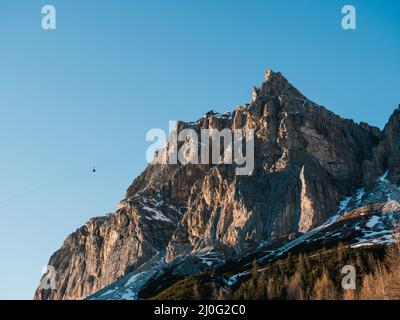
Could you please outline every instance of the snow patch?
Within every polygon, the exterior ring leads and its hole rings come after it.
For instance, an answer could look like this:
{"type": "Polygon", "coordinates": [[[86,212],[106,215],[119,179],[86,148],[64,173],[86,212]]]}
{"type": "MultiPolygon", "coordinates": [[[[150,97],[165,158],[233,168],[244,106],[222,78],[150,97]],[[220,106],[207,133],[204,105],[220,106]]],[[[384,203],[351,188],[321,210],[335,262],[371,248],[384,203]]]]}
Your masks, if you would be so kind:
{"type": "Polygon", "coordinates": [[[339,210],[337,214],[339,214],[343,212],[348,206],[352,198],[353,197],[346,197],[340,202],[339,209],[339,210]]]}
{"type": "Polygon", "coordinates": [[[114,289],[110,290],[108,290],[105,292],[100,295],[102,296],[108,295],[114,292],[116,290],[114,289]]]}
{"type": "Polygon", "coordinates": [[[224,255],[220,252],[216,251],[215,252],[213,248],[206,248],[202,251],[198,252],[194,255],[201,259],[202,263],[203,263],[210,267],[217,264],[225,262],[224,255]]]}
{"type": "Polygon", "coordinates": [[[153,213],[153,215],[150,219],[150,220],[154,219],[155,220],[159,220],[163,221],[172,222],[172,220],[168,218],[160,211],[154,208],[153,208],[143,205],[143,209],[152,213],[153,213]]]}
{"type": "Polygon", "coordinates": [[[380,182],[390,182],[386,179],[387,177],[389,172],[387,169],[384,174],[380,177],[378,178],[380,182]]]}
{"type": "Polygon", "coordinates": [[[366,225],[368,228],[372,228],[378,223],[380,219],[379,217],[374,215],[374,216],[371,217],[366,225]]]}
{"type": "Polygon", "coordinates": [[[141,272],[132,276],[128,280],[125,284],[124,286],[127,287],[129,286],[133,283],[145,273],[146,272],[141,272]]]}
{"type": "Polygon", "coordinates": [[[357,190],[356,197],[357,205],[359,205],[361,203],[362,199],[362,198],[365,194],[365,189],[363,188],[361,188],[357,190]]]}
{"type": "Polygon", "coordinates": [[[245,275],[249,274],[249,273],[247,270],[246,272],[242,272],[234,275],[229,278],[226,281],[225,279],[225,283],[229,286],[231,286],[235,284],[236,282],[237,284],[238,278],[239,278],[245,275]]]}

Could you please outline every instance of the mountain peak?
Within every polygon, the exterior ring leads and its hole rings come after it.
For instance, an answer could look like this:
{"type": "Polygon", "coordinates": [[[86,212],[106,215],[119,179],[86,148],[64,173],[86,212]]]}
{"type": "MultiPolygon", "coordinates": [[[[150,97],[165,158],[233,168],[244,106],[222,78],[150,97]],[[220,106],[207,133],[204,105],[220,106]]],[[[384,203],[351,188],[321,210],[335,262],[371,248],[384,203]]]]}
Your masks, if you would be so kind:
{"type": "Polygon", "coordinates": [[[271,69],[267,69],[265,73],[265,80],[261,86],[260,90],[262,94],[269,96],[281,97],[284,96],[291,96],[295,98],[302,99],[306,99],[283,75],[279,72],[275,72],[271,69]]]}
{"type": "Polygon", "coordinates": [[[271,77],[276,74],[273,70],[268,68],[265,73],[265,81],[271,80],[270,79],[271,77]]]}
{"type": "MultiPolygon", "coordinates": [[[[354,121],[344,120],[322,107],[316,107],[279,73],[268,69],[261,87],[253,89],[253,103],[238,108],[233,112],[219,115],[211,109],[201,120],[190,124],[197,129],[250,129],[254,131],[254,174],[250,176],[235,176],[236,164],[229,165],[222,162],[207,164],[177,164],[171,165],[152,163],[132,183],[115,213],[91,221],[66,239],[61,249],[52,255],[48,264],[57,269],[56,290],[39,287],[35,295],[35,299],[80,299],[88,296],[112,283],[120,285],[129,272],[136,272],[128,283],[136,286],[133,297],[139,297],[138,291],[154,277],[165,276],[165,270],[174,270],[173,275],[185,276],[198,273],[201,268],[212,268],[234,259],[240,259],[258,250],[260,244],[289,239],[296,235],[311,231],[311,236],[320,230],[315,228],[331,222],[343,213],[352,196],[356,206],[362,203],[367,184],[385,180],[386,175],[379,178],[386,169],[388,178],[395,183],[393,176],[398,175],[400,184],[400,109],[395,111],[383,133],[365,124],[357,125],[354,121]]],[[[105,289],[97,297],[104,298],[109,289],[105,289]]],[[[372,201],[381,199],[375,192],[372,201]]]]}

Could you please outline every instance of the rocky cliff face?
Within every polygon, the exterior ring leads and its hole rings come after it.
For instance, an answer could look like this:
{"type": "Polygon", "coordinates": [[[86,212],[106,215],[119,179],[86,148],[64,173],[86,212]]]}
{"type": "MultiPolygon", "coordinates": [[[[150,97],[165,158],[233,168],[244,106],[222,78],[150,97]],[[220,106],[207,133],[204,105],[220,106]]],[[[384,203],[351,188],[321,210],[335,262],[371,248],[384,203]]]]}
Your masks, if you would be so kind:
{"type": "Polygon", "coordinates": [[[254,142],[255,153],[253,174],[244,176],[234,174],[236,165],[223,164],[197,165],[164,165],[153,163],[133,182],[115,213],[92,219],[66,239],[61,249],[50,258],[49,265],[54,266],[57,273],[55,289],[37,289],[34,299],[80,299],[88,296],[156,257],[170,263],[181,257],[212,251],[224,258],[237,257],[257,248],[262,242],[286,236],[304,233],[316,227],[338,212],[340,200],[344,197],[353,194],[360,187],[372,189],[378,178],[388,169],[390,179],[397,183],[400,176],[400,109],[396,110],[383,131],[364,123],[357,124],[350,120],[345,120],[307,99],[279,73],[267,70],[264,84],[253,90],[252,103],[237,108],[233,112],[222,114],[210,112],[195,123],[178,123],[177,131],[187,128],[199,129],[253,129],[255,133],[254,142]]]}

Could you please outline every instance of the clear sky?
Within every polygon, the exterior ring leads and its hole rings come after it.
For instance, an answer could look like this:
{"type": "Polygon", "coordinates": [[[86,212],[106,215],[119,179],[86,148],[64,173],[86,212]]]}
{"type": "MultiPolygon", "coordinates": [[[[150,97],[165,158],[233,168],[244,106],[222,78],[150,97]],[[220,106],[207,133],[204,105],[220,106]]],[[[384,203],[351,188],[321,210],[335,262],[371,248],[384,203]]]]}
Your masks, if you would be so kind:
{"type": "Polygon", "coordinates": [[[51,254],[61,246],[65,237],[92,217],[114,211],[125,190],[146,165],[146,131],[152,128],[167,128],[169,120],[195,120],[211,109],[224,112],[250,100],[252,86],[261,84],[266,67],[280,71],[305,95],[344,117],[382,127],[400,100],[400,1],[316,1],[306,0],[252,1],[212,0],[152,1],[0,0],[0,268],[0,298],[31,299],[41,276],[41,269],[48,261],[51,254]],[[57,30],[45,31],[41,28],[41,7],[46,4],[55,5],[57,12],[57,30]],[[357,8],[357,30],[342,30],[341,25],[341,7],[350,3],[357,8]],[[97,173],[91,173],[92,165],[97,168],[97,173]]]}

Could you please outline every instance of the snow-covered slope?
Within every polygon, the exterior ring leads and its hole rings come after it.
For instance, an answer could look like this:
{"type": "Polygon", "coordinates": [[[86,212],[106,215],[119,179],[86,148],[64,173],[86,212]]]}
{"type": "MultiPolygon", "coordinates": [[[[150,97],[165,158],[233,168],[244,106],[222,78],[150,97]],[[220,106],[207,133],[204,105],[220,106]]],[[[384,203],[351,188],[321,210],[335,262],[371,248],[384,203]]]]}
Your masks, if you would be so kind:
{"type": "MultiPolygon", "coordinates": [[[[280,239],[276,241],[268,241],[259,245],[258,253],[249,254],[258,257],[257,261],[261,264],[277,259],[293,250],[301,251],[305,248],[313,248],[334,245],[340,242],[349,247],[356,249],[362,246],[383,245],[395,241],[399,236],[396,232],[396,227],[400,219],[400,187],[387,180],[387,172],[377,180],[376,187],[367,193],[362,187],[352,196],[343,198],[336,214],[320,226],[291,240],[280,239]]],[[[172,263],[165,263],[164,252],[158,253],[151,261],[140,268],[118,280],[87,299],[116,300],[132,300],[139,299],[139,292],[150,281],[162,276],[166,277],[173,270],[175,276],[195,274],[200,270],[223,265],[226,261],[221,253],[210,248],[186,258],[178,259],[172,263]]],[[[248,274],[252,263],[245,263],[246,259],[238,259],[237,266],[240,270],[224,280],[228,286],[234,285],[242,277],[248,274]]]]}

